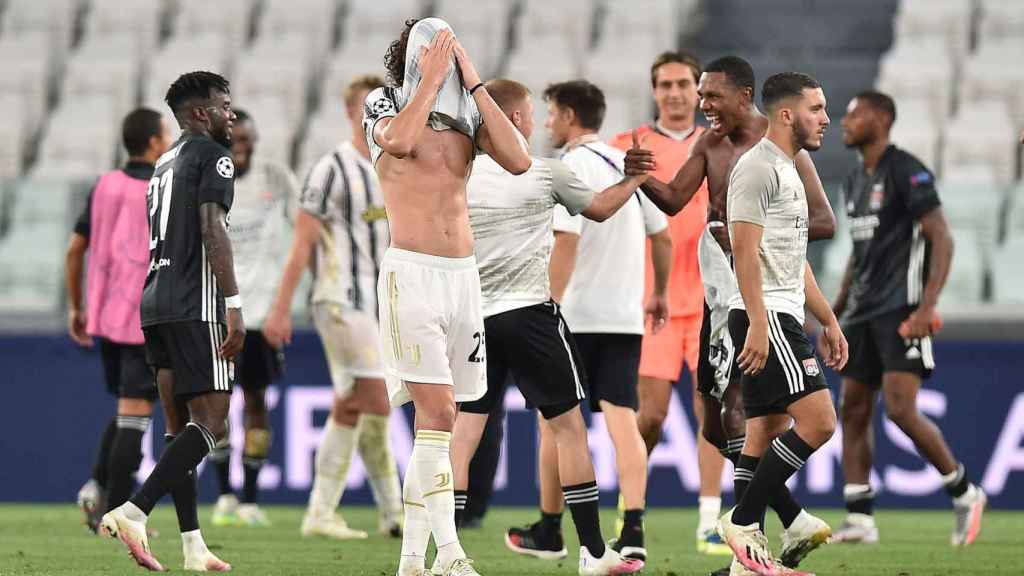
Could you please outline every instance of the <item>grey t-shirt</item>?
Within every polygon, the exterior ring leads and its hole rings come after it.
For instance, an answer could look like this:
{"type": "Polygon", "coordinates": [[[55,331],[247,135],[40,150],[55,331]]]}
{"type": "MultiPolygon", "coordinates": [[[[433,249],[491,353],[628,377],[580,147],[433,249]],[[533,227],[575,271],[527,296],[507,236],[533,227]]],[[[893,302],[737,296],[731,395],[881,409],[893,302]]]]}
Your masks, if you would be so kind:
{"type": "MultiPolygon", "coordinates": [[[[805,191],[794,162],[781,149],[765,137],[738,160],[730,176],[727,203],[728,220],[731,236],[735,222],[745,222],[763,227],[763,234],[758,252],[762,276],[763,301],[767,309],[791,315],[802,323],[804,319],[804,274],[808,237],[808,211],[805,191]]],[[[738,291],[729,302],[730,309],[746,309],[741,295],[738,291]]]]}
{"type": "Polygon", "coordinates": [[[467,186],[468,205],[476,258],[479,269],[484,317],[545,302],[550,298],[548,268],[553,241],[553,208],[559,203],[574,215],[586,209],[593,200],[595,192],[577,177],[565,164],[558,160],[534,158],[528,171],[520,175],[513,175],[502,168],[489,156],[480,154],[475,161],[467,186]]]}

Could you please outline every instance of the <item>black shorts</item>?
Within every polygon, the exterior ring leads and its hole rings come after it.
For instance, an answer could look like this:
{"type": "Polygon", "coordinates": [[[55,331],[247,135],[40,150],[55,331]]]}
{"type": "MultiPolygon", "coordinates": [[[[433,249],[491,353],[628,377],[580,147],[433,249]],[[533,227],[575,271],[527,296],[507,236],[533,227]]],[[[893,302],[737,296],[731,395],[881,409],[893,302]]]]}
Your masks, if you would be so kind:
{"type": "Polygon", "coordinates": [[[636,410],[638,406],[637,390],[642,341],[642,334],[587,333],[575,335],[583,363],[583,369],[587,376],[587,389],[591,411],[601,412],[599,401],[603,400],[617,406],[626,407],[636,410]]]}
{"type": "MultiPolygon", "coordinates": [[[[769,336],[769,355],[764,369],[756,375],[743,374],[741,378],[742,392],[745,414],[747,419],[773,414],[784,414],[792,403],[814,392],[829,388],[813,347],[799,322],[791,315],[768,310],[769,336]]],[[[742,350],[749,326],[748,316],[744,310],[732,310],[729,314],[729,332],[738,350],[742,350]]]]}
{"type": "Polygon", "coordinates": [[[226,337],[226,327],[221,324],[198,321],[182,321],[144,327],[147,360],[154,369],[170,369],[174,375],[174,394],[180,396],[193,396],[211,392],[231,392],[235,379],[235,362],[220,357],[218,350],[226,337]]]}
{"type": "MultiPolygon", "coordinates": [[[[727,345],[722,342],[711,344],[711,310],[705,302],[703,308],[704,312],[701,330],[699,337],[699,354],[697,372],[697,389],[702,395],[715,397],[717,371],[716,364],[723,355],[728,355],[731,351],[726,349],[727,345]]],[[[737,354],[733,353],[733,362],[729,371],[728,383],[726,389],[739,384],[742,371],[736,366],[735,361],[737,354]]]]}
{"type": "Polygon", "coordinates": [[[909,340],[903,339],[898,333],[899,325],[908,318],[913,309],[907,308],[852,324],[844,324],[842,328],[849,345],[849,361],[840,374],[844,377],[854,379],[876,388],[881,386],[883,373],[888,372],[907,372],[915,374],[922,378],[929,378],[934,368],[934,360],[931,337],[909,340]]]}
{"type": "Polygon", "coordinates": [[[252,390],[264,389],[271,383],[280,377],[283,372],[284,360],[283,351],[279,351],[270,346],[261,332],[257,330],[250,330],[246,332],[243,350],[234,359],[238,383],[243,389],[252,390]]]}
{"type": "Polygon", "coordinates": [[[157,400],[158,392],[152,370],[147,363],[145,345],[132,345],[116,343],[104,338],[97,338],[108,392],[119,398],[134,399],[157,400]]]}
{"type": "Polygon", "coordinates": [[[576,406],[584,397],[586,378],[581,366],[581,358],[572,334],[568,330],[557,304],[549,302],[492,315],[484,320],[487,355],[487,392],[478,400],[460,404],[460,410],[476,414],[489,414],[503,396],[507,378],[511,374],[528,404],[539,409],[546,418],[552,418],[576,406]]]}

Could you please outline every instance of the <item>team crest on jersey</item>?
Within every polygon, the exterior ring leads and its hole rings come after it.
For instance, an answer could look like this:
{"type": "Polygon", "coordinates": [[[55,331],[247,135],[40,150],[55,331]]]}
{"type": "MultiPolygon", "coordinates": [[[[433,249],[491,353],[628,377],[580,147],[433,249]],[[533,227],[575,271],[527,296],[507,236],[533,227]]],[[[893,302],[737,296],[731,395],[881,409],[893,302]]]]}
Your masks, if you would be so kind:
{"type": "Polygon", "coordinates": [[[232,382],[235,378],[235,365],[234,361],[227,361],[228,375],[228,379],[232,382]]]}
{"type": "Polygon", "coordinates": [[[224,178],[231,179],[234,175],[234,166],[231,158],[227,156],[219,158],[215,165],[217,173],[224,178]]]}
{"type": "Polygon", "coordinates": [[[817,362],[815,358],[809,358],[802,361],[805,373],[809,376],[814,377],[820,374],[820,370],[817,362]]]}
{"type": "Polygon", "coordinates": [[[870,196],[870,209],[873,211],[878,211],[881,207],[884,197],[884,184],[881,182],[876,182],[872,188],[870,196]]]}
{"type": "Polygon", "coordinates": [[[390,99],[386,98],[380,98],[373,103],[372,107],[372,111],[378,116],[392,111],[394,110],[394,104],[390,99]]]}

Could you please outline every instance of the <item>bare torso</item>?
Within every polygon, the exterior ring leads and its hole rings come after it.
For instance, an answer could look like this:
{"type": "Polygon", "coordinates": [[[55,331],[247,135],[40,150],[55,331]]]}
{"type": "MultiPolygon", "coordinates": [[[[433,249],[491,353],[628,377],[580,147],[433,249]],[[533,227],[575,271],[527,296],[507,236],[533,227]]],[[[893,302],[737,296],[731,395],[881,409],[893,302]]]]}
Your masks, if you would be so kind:
{"type": "Polygon", "coordinates": [[[473,238],[469,222],[466,194],[466,183],[470,174],[474,150],[473,144],[465,134],[454,130],[436,131],[427,127],[410,155],[402,159],[383,153],[376,164],[389,221],[392,247],[438,256],[455,258],[473,255],[473,238]]]}
{"type": "MultiPolygon", "coordinates": [[[[727,222],[727,207],[728,185],[732,169],[738,159],[758,142],[767,130],[767,119],[758,118],[758,122],[764,124],[764,130],[754,130],[760,136],[748,138],[738,144],[727,136],[719,136],[709,133],[703,152],[706,160],[706,174],[709,196],[708,222],[727,222]]],[[[731,252],[727,226],[712,227],[712,233],[725,252],[731,252]]]]}

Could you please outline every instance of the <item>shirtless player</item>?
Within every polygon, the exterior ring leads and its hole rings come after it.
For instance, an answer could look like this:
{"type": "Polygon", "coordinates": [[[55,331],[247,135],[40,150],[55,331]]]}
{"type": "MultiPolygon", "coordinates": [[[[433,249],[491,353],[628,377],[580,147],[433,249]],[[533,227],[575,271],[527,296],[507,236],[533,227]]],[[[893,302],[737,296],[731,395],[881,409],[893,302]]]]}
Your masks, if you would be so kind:
{"type": "Polygon", "coordinates": [[[468,56],[446,23],[433,19],[407,21],[401,37],[390,46],[385,59],[391,86],[374,90],[367,96],[364,123],[372,160],[380,179],[392,239],[379,273],[380,324],[385,353],[388,392],[393,406],[412,401],[416,412],[416,436],[404,483],[405,522],[398,576],[425,576],[424,555],[432,533],[438,553],[437,563],[445,576],[477,576],[456,535],[452,470],[449,447],[457,411],[456,402],[476,400],[486,392],[484,331],[479,280],[466,201],[466,185],[477,146],[488,154],[504,169],[514,174],[524,174],[532,162],[513,125],[489,95],[468,56]]]}
{"type": "MultiPolygon", "coordinates": [[[[754,105],[755,78],[751,65],[739,57],[727,56],[710,63],[701,75],[698,88],[701,109],[711,126],[694,144],[690,157],[669,184],[650,177],[641,188],[656,205],[670,215],[677,213],[693,198],[706,178],[709,195],[708,224],[700,243],[699,258],[705,290],[705,315],[701,334],[698,384],[704,397],[705,415],[704,435],[735,465],[736,497],[738,501],[754,470],[738,463],[744,440],[744,417],[738,383],[740,371],[732,369],[735,354],[727,329],[728,300],[738,289],[731,265],[731,248],[725,223],[727,191],[730,173],[737,159],[765,136],[769,121],[754,105]]],[[[782,562],[788,566],[794,566],[827,538],[827,524],[803,511],[784,485],[770,502],[784,524],[782,562]]],[[[814,165],[806,150],[796,156],[796,167],[806,190],[809,210],[809,236],[811,240],[832,238],[835,228],[835,219],[814,165]]],[[[638,174],[657,169],[653,154],[647,150],[635,148],[627,151],[625,166],[626,174],[638,174]]]]}

